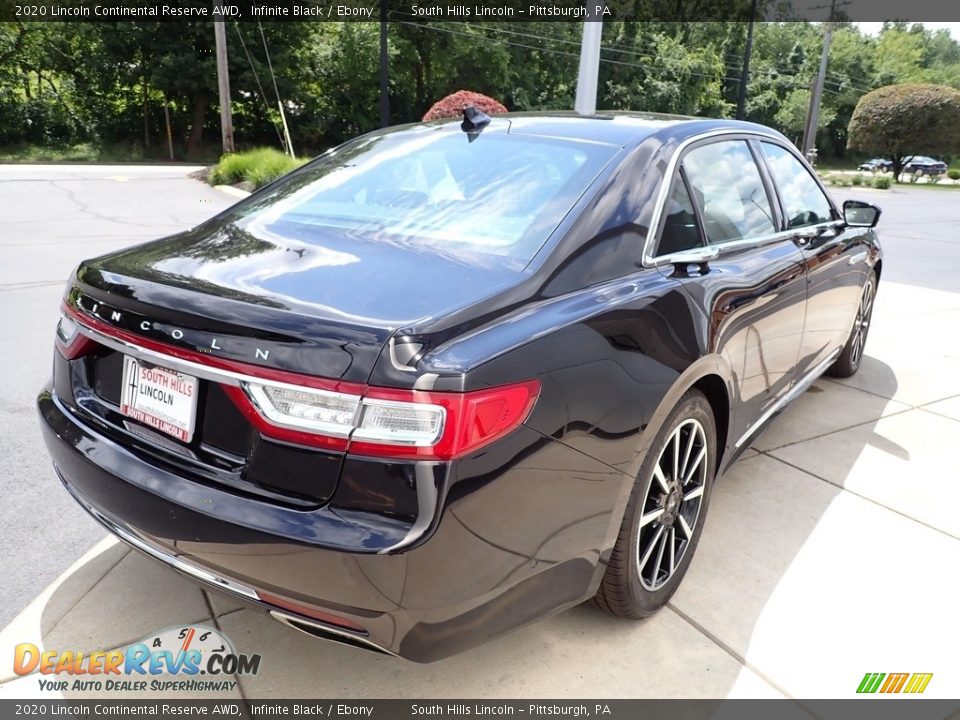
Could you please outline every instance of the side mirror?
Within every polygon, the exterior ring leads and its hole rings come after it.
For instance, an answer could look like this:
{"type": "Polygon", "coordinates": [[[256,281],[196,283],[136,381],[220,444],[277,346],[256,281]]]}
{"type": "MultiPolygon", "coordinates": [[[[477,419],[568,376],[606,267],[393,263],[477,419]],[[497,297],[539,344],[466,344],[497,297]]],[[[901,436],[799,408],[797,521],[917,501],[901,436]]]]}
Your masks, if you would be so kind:
{"type": "Polygon", "coordinates": [[[867,227],[871,228],[877,226],[881,213],[881,208],[867,203],[855,200],[848,200],[843,203],[843,208],[844,220],[847,226],[854,227],[867,227]]]}

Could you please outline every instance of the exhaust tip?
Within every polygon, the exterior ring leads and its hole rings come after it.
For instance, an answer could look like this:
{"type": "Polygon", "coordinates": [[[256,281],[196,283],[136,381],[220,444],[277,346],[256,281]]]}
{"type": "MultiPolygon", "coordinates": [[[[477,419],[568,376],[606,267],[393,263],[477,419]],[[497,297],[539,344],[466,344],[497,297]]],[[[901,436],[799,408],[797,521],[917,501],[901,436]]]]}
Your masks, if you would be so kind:
{"type": "Polygon", "coordinates": [[[280,623],[316,638],[324,639],[386,655],[395,655],[393,653],[360,636],[353,634],[346,630],[298,617],[274,610],[270,610],[269,613],[271,617],[280,623]]]}

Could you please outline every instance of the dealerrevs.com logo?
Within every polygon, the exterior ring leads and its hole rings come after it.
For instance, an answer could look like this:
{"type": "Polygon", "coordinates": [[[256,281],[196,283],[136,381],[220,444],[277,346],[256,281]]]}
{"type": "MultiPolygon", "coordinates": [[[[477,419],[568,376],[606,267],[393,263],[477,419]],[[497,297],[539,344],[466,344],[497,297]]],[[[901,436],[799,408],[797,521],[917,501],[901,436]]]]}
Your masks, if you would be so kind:
{"type": "Polygon", "coordinates": [[[15,646],[13,670],[18,675],[40,674],[39,685],[41,691],[108,691],[133,692],[149,690],[158,691],[223,691],[235,689],[237,681],[229,678],[236,675],[255,675],[260,671],[261,655],[237,653],[231,641],[217,629],[192,625],[166,629],[122,649],[88,652],[77,650],[43,650],[33,643],[22,643],[15,646]]]}
{"type": "Polygon", "coordinates": [[[864,676],[856,692],[860,694],[870,694],[877,693],[890,694],[897,693],[918,694],[924,692],[933,676],[933,673],[871,673],[867,672],[864,676]]]}

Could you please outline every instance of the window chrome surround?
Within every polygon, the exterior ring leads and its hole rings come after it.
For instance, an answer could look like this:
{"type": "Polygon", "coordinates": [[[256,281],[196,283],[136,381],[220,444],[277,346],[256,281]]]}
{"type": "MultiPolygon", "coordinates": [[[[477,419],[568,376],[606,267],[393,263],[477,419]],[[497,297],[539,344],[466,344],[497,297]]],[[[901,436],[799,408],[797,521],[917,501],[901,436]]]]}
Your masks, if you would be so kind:
{"type": "MultiPolygon", "coordinates": [[[[796,157],[803,160],[783,139],[773,134],[750,129],[726,128],[706,132],[690,137],[678,144],[669,161],[660,187],[644,244],[642,258],[642,267],[651,268],[668,264],[686,263],[693,264],[708,262],[729,251],[761,246],[786,239],[795,238],[810,240],[822,234],[825,230],[844,225],[843,220],[832,220],[824,223],[776,232],[754,237],[728,241],[707,246],[659,256],[652,254],[659,239],[661,220],[673,186],[673,181],[683,156],[690,146],[705,140],[727,137],[746,141],[755,140],[772,143],[786,150],[796,157]]],[[[839,213],[833,200],[814,171],[812,176],[827,198],[833,210],[839,213]]],[[[780,203],[779,190],[775,182],[770,178],[775,194],[775,200],[780,203]]],[[[761,176],[763,170],[755,157],[761,176]]]]}

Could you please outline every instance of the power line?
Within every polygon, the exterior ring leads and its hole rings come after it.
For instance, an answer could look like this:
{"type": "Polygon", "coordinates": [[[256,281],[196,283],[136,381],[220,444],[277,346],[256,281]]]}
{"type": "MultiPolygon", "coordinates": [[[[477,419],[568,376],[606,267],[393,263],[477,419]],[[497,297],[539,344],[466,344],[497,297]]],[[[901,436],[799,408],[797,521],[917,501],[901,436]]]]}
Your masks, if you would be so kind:
{"type": "Polygon", "coordinates": [[[260,79],[240,30],[239,22],[234,25],[243,50],[252,71],[262,99],[267,111],[268,118],[273,126],[282,147],[286,153],[286,147],[284,139],[276,122],[271,116],[271,109],[260,79]]]}

